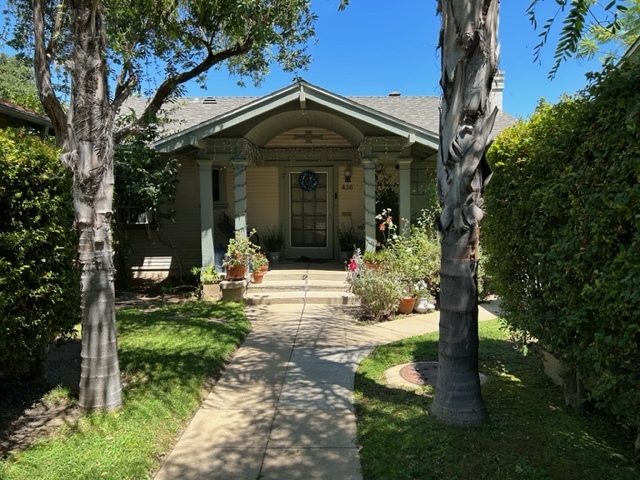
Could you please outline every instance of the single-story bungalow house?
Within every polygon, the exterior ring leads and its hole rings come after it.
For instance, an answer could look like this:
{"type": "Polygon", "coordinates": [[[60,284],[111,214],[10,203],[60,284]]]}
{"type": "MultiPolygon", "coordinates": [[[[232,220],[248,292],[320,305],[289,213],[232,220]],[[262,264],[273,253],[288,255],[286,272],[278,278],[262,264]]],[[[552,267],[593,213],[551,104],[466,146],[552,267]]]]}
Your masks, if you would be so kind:
{"type": "MultiPolygon", "coordinates": [[[[383,97],[345,97],[301,80],[263,97],[185,98],[171,114],[172,122],[167,128],[169,133],[155,144],[156,150],[180,159],[179,186],[174,208],[176,212],[175,220],[156,225],[151,216],[143,216],[142,221],[129,229],[134,273],[139,276],[162,276],[198,266],[219,264],[228,239],[236,231],[249,232],[254,228],[260,237],[269,229],[283,229],[285,240],[281,258],[339,259],[340,249],[337,239],[339,228],[363,228],[368,249],[376,244],[376,169],[384,168],[398,186],[399,212],[393,212],[394,218],[409,219],[426,206],[425,192],[434,186],[439,125],[439,97],[409,96],[393,93],[383,97]]],[[[516,120],[501,110],[494,128],[494,134],[516,120]]],[[[503,84],[500,74],[493,90],[493,103],[501,109],[503,84]]],[[[131,99],[124,108],[142,109],[145,99],[131,99]]]]}
{"type": "Polygon", "coordinates": [[[0,99],[0,128],[4,129],[9,127],[16,128],[27,128],[40,133],[44,136],[54,134],[50,120],[46,117],[36,113],[30,110],[3,99],[0,99]]]}

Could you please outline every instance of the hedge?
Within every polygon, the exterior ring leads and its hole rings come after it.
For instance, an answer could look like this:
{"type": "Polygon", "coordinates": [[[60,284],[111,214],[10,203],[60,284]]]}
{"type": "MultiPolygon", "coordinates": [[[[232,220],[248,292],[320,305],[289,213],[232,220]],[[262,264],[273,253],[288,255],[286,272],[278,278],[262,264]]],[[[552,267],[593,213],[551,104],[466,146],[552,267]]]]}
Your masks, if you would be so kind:
{"type": "Polygon", "coordinates": [[[483,226],[483,244],[490,258],[487,268],[502,301],[505,317],[511,329],[538,340],[544,347],[576,371],[587,387],[587,395],[597,406],[616,416],[626,425],[640,428],[640,140],[640,66],[637,62],[592,75],[589,87],[581,95],[565,99],[554,106],[542,102],[530,119],[520,122],[500,135],[489,149],[488,157],[495,173],[486,193],[487,216],[483,226]]]}
{"type": "Polygon", "coordinates": [[[0,376],[14,376],[25,373],[40,374],[44,365],[45,353],[50,341],[70,333],[79,320],[79,276],[74,266],[78,239],[72,228],[74,215],[72,207],[70,175],[63,169],[55,145],[25,131],[9,129],[0,131],[0,317],[0,376]]]}

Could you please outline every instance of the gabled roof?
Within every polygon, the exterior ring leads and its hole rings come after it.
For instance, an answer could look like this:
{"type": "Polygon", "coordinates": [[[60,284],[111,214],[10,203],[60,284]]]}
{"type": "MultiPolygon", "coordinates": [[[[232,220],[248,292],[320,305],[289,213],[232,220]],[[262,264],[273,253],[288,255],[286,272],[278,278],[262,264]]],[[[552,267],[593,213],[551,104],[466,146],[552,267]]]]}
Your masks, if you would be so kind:
{"type": "MultiPolygon", "coordinates": [[[[169,116],[173,119],[164,129],[169,134],[155,144],[160,151],[170,152],[192,144],[195,140],[214,135],[224,136],[225,132],[233,136],[239,133],[238,126],[243,126],[245,132],[279,113],[286,111],[313,109],[341,117],[357,126],[363,134],[368,134],[364,130],[370,129],[378,134],[395,135],[407,137],[432,149],[437,149],[438,139],[440,98],[433,96],[397,96],[369,97],[363,96],[343,97],[302,80],[263,97],[243,97],[193,98],[182,99],[172,108],[169,116]]],[[[516,119],[501,111],[496,121],[494,133],[514,123],[516,119]]],[[[148,99],[130,99],[124,106],[140,112],[144,107],[148,99]]]]}

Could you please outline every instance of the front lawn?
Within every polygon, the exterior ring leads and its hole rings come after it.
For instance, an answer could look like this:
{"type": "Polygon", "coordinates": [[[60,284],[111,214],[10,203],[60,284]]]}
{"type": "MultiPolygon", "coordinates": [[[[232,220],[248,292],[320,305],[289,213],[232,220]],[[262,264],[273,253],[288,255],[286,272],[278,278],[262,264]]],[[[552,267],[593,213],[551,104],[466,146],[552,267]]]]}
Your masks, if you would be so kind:
{"type": "Polygon", "coordinates": [[[224,368],[226,360],[250,330],[242,305],[230,303],[185,302],[147,310],[134,308],[124,309],[117,312],[120,364],[124,386],[124,407],[116,413],[95,413],[82,417],[77,421],[59,428],[52,438],[41,440],[23,451],[12,454],[5,460],[0,462],[0,478],[8,480],[17,479],[57,480],[62,479],[145,479],[158,469],[162,457],[170,452],[178,434],[198,408],[203,397],[208,378],[217,377],[224,368]]]}
{"type": "Polygon", "coordinates": [[[433,392],[432,387],[421,387],[415,392],[385,385],[384,372],[389,367],[415,361],[437,361],[437,333],[412,338],[378,348],[361,364],[356,377],[356,412],[364,479],[369,480],[537,479],[630,479],[640,479],[640,469],[633,461],[633,437],[620,430],[613,420],[590,410],[583,417],[565,409],[562,390],[553,385],[541,370],[541,363],[536,355],[522,356],[509,341],[498,320],[480,323],[480,371],[490,378],[482,389],[491,420],[481,428],[463,429],[444,425],[428,414],[433,392]]]}

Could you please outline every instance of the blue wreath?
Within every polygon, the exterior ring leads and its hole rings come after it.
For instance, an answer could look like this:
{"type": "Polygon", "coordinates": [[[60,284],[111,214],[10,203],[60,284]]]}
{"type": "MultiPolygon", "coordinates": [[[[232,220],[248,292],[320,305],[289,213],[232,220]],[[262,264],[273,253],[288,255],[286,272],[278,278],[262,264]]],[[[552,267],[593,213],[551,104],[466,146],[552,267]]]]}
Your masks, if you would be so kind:
{"type": "Polygon", "coordinates": [[[299,186],[304,190],[309,192],[314,190],[319,185],[319,179],[317,174],[310,170],[306,170],[300,174],[299,179],[299,186]]]}

